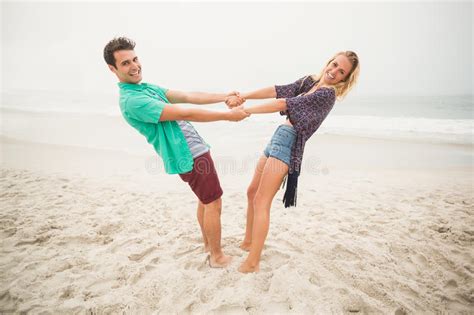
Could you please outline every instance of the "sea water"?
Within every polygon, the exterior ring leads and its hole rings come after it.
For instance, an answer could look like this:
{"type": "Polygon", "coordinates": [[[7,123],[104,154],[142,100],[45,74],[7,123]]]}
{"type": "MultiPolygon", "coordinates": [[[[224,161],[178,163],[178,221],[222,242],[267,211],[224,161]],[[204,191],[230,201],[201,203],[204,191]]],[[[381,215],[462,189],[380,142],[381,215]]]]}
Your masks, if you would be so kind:
{"type": "MultiPolygon", "coordinates": [[[[327,134],[357,136],[365,137],[413,140],[424,140],[447,143],[466,144],[473,144],[474,116],[473,95],[437,96],[367,96],[353,97],[349,95],[346,99],[336,103],[332,111],[316,133],[321,134],[327,134]]],[[[118,91],[107,94],[77,92],[49,91],[38,91],[17,90],[2,93],[1,97],[2,123],[1,134],[8,137],[14,135],[4,120],[8,118],[7,111],[19,111],[25,114],[32,113],[45,113],[77,116],[79,114],[93,116],[97,119],[115,117],[119,119],[121,115],[118,100],[118,91]]],[[[247,124],[277,124],[285,120],[277,113],[262,115],[254,115],[248,120],[247,124]]],[[[222,104],[207,106],[198,106],[202,108],[223,111],[228,109],[222,104]]],[[[264,101],[247,101],[248,106],[259,104],[264,101]]]]}

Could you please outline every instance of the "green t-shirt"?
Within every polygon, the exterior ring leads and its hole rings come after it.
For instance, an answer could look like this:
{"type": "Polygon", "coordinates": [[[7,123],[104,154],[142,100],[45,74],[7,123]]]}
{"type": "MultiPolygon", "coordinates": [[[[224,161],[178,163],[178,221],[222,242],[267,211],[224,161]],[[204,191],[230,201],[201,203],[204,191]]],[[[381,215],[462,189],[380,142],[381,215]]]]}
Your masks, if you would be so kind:
{"type": "Polygon", "coordinates": [[[165,166],[165,171],[169,174],[181,174],[191,171],[193,167],[193,159],[185,138],[178,124],[174,121],[159,121],[163,109],[168,102],[166,95],[167,90],[155,85],[145,83],[137,84],[123,83],[118,83],[120,90],[120,106],[122,114],[126,121],[139,132],[146,137],[148,143],[152,144],[155,150],[162,158],[165,166]]]}

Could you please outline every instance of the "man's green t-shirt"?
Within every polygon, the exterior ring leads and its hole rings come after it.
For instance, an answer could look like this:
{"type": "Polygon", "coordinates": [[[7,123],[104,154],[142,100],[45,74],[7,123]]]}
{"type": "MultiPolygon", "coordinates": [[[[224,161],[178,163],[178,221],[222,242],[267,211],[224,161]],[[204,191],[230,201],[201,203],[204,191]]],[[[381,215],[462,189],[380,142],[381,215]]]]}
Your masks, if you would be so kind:
{"type": "Polygon", "coordinates": [[[145,83],[137,84],[123,83],[118,83],[120,90],[120,107],[123,116],[128,123],[146,137],[148,143],[152,144],[155,150],[162,158],[165,166],[165,171],[169,174],[181,174],[191,171],[193,167],[193,159],[185,138],[178,124],[174,121],[159,121],[161,114],[166,103],[169,103],[166,97],[166,89],[150,84],[145,83]]]}

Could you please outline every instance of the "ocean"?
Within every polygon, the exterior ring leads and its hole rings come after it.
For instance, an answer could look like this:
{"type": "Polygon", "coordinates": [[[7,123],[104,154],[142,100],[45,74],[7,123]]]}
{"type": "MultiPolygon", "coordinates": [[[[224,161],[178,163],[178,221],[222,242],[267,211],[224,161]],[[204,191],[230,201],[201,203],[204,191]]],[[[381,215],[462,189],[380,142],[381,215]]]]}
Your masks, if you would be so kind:
{"type": "MultiPolygon", "coordinates": [[[[440,96],[369,96],[353,97],[349,96],[345,100],[336,103],[333,110],[317,132],[321,134],[346,135],[374,138],[416,140],[460,144],[473,144],[474,116],[473,95],[440,96]]],[[[58,113],[64,115],[75,115],[79,114],[92,115],[100,121],[100,117],[121,117],[118,102],[118,91],[108,94],[55,91],[17,91],[5,92],[1,94],[2,125],[1,135],[8,137],[15,137],[15,133],[3,119],[8,119],[7,111],[19,111],[25,114],[32,113],[58,113]]],[[[279,113],[263,115],[254,115],[250,118],[248,123],[262,124],[276,124],[283,120],[279,113]]],[[[227,110],[223,104],[201,107],[216,110],[227,110]]],[[[248,107],[261,101],[247,101],[248,107]]]]}

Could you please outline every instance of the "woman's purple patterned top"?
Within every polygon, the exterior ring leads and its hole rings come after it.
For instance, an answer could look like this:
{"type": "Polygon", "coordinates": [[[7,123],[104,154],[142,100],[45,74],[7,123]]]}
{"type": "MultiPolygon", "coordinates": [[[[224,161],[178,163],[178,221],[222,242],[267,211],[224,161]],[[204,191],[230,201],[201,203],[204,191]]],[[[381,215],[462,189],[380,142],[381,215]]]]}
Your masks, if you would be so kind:
{"type": "Polygon", "coordinates": [[[289,169],[290,174],[295,171],[299,174],[302,161],[303,153],[306,141],[313,135],[327,116],[335,104],[336,97],[334,89],[322,87],[310,94],[305,95],[317,82],[310,76],[302,78],[291,84],[285,85],[275,85],[277,98],[286,98],[287,110],[280,114],[287,115],[297,134],[295,142],[291,152],[291,159],[289,169]]]}

